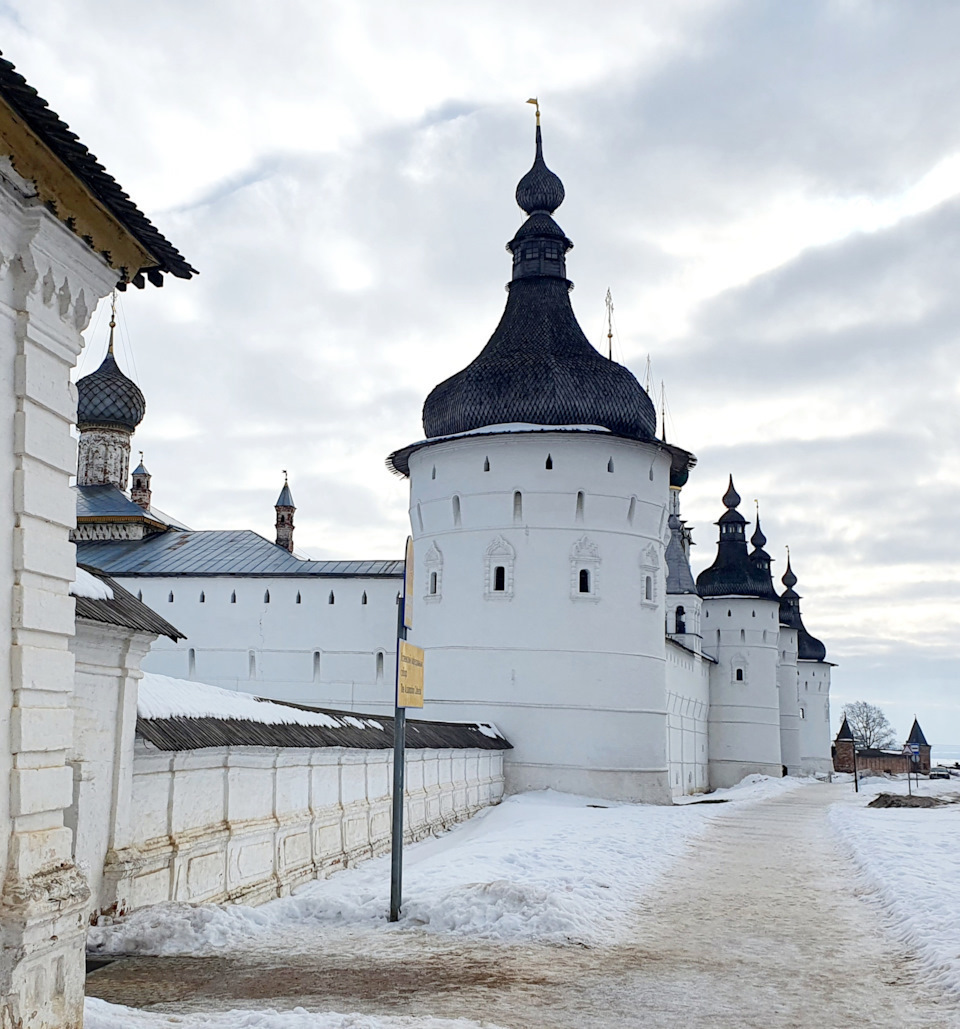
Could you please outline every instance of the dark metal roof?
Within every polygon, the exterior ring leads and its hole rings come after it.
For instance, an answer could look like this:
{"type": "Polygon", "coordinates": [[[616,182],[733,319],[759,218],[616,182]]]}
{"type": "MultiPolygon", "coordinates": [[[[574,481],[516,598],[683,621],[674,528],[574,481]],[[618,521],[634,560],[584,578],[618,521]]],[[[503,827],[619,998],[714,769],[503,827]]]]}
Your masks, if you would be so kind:
{"type": "MultiPolygon", "coordinates": [[[[734,487],[731,474],[728,487],[723,497],[723,502],[727,509],[717,522],[720,529],[717,556],[713,564],[697,577],[697,589],[701,597],[726,596],[740,596],[766,598],[763,585],[747,553],[745,533],[746,521],[736,508],[741,499],[734,487]]],[[[771,586],[771,599],[778,599],[771,586]]]]}
{"type": "Polygon", "coordinates": [[[92,424],[118,426],[132,432],[144,418],[146,406],[145,399],[139,387],[120,370],[112,352],[108,350],[103,362],[95,371],[77,380],[78,400],[77,424],[80,429],[92,424]]]}
{"type": "Polygon", "coordinates": [[[74,486],[77,499],[77,522],[90,521],[133,520],[145,522],[156,528],[171,527],[181,529],[186,528],[152,506],[148,511],[142,508],[128,497],[117,487],[113,484],[74,486]]]}
{"type": "Polygon", "coordinates": [[[836,741],[846,740],[853,741],[854,737],[852,731],[849,726],[848,720],[846,716],[844,716],[843,722],[836,737],[836,741]]]}
{"type": "MultiPolygon", "coordinates": [[[[39,139],[86,188],[157,261],[157,266],[130,270],[135,285],[143,286],[143,271],[154,285],[162,285],[162,272],[168,272],[180,278],[189,278],[196,272],[135,205],[119,185],[60,118],[14,68],[13,64],[0,56],[0,95],[39,139]]],[[[118,283],[119,288],[125,288],[125,283],[118,283]]]]}
{"type": "Polygon", "coordinates": [[[291,491],[287,482],[285,481],[284,485],[274,507],[291,507],[295,508],[295,506],[291,491]]]}
{"type": "Polygon", "coordinates": [[[566,278],[565,253],[572,245],[549,215],[564,198],[562,183],[543,163],[540,131],[537,127],[535,164],[518,186],[517,201],[532,215],[507,247],[513,252],[513,276],[503,317],[486,346],[471,364],[433,389],[423,407],[424,432],[430,438],[453,435],[490,425],[513,423],[544,425],[597,425],[630,439],[652,440],[656,434],[656,415],[652,402],[633,374],[625,367],[603,357],[587,340],[575,317],[568,294],[572,284],[566,278]]]}
{"type": "Polygon", "coordinates": [[[669,518],[670,537],[665,552],[665,558],[667,566],[666,587],[667,594],[697,594],[697,587],[694,581],[687,556],[684,550],[682,539],[682,524],[677,514],[671,514],[669,518]]]}
{"type": "MultiPolygon", "coordinates": [[[[257,722],[209,717],[193,718],[137,719],[136,734],[161,750],[174,751],[215,747],[238,746],[313,748],[322,747],[337,747],[357,749],[392,749],[394,741],[394,717],[314,708],[302,708],[328,715],[341,723],[338,727],[309,726],[294,724],[266,724],[257,722]],[[370,721],[378,723],[384,728],[360,724],[370,721]]],[[[512,745],[500,735],[492,736],[484,732],[474,723],[438,722],[406,719],[406,747],[413,749],[466,749],[503,750],[512,749],[512,745]]]]}
{"type": "Polygon", "coordinates": [[[168,637],[175,642],[187,638],[171,624],[99,569],[88,564],[78,563],[78,567],[82,568],[108,586],[113,593],[113,599],[98,599],[76,596],[76,617],[168,637]]]}
{"type": "Polygon", "coordinates": [[[163,532],[140,541],[78,540],[78,553],[82,559],[118,576],[232,576],[349,577],[400,578],[403,574],[404,561],[303,561],[251,530],[222,530],[194,531],[163,532]]]}
{"type": "Polygon", "coordinates": [[[917,720],[915,719],[909,736],[906,742],[907,744],[923,746],[929,746],[929,745],[917,720]]]}

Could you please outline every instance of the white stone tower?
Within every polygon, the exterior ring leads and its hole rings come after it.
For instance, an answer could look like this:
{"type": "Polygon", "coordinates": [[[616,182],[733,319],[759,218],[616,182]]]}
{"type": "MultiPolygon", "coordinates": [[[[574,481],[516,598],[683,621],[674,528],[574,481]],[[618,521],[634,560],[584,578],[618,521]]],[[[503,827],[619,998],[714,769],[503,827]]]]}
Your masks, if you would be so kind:
{"type": "Polygon", "coordinates": [[[696,583],[703,602],[703,650],[718,661],[710,676],[709,754],[711,787],[733,786],[747,775],[755,772],[779,777],[782,773],[779,698],[777,675],[779,632],[779,600],[770,580],[770,558],[762,549],[766,541],[758,527],[753,538],[755,550],[748,556],[745,535],[746,521],[736,508],[741,500],[731,480],[722,501],[728,509],[717,522],[720,530],[717,557],[712,566],[699,575],[696,583]]]}
{"type": "Polygon", "coordinates": [[[780,600],[780,657],[778,669],[778,683],[780,696],[781,759],[789,775],[801,775],[800,714],[798,670],[798,633],[802,626],[799,615],[799,598],[792,590],[798,580],[792,571],[788,555],[787,569],[781,580],[785,588],[780,600]]]}
{"type": "Polygon", "coordinates": [[[512,241],[513,271],[505,313],[488,344],[472,364],[435,388],[424,405],[425,440],[391,454],[392,467],[410,477],[410,514],[416,557],[413,641],[425,649],[426,715],[442,719],[494,721],[514,745],[506,770],[508,791],[548,787],[615,799],[669,802],[664,674],[665,566],[670,471],[694,464],[691,454],[657,440],[654,406],[630,370],[601,356],[583,335],[570,306],[565,257],[572,244],[551,216],[565,195],[559,179],[544,165],[539,124],[534,165],[517,187],[517,201],[529,216],[512,241]]]}

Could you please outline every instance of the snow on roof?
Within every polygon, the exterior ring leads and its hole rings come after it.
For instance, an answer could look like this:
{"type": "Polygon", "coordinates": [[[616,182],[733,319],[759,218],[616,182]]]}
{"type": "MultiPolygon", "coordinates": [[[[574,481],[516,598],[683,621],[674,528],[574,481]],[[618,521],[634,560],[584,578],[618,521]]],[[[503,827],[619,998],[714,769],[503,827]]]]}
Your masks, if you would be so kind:
{"type": "MultiPolygon", "coordinates": [[[[146,719],[186,718],[202,718],[207,717],[258,722],[264,724],[293,724],[337,728],[342,724],[332,716],[262,700],[248,694],[235,692],[201,682],[184,680],[144,671],[138,691],[138,717],[146,719]]],[[[365,726],[383,728],[370,720],[365,726]]]]}
{"type": "Polygon", "coordinates": [[[114,592],[111,587],[84,569],[77,567],[76,572],[76,580],[70,585],[69,592],[72,596],[98,600],[114,600],[114,592]]]}

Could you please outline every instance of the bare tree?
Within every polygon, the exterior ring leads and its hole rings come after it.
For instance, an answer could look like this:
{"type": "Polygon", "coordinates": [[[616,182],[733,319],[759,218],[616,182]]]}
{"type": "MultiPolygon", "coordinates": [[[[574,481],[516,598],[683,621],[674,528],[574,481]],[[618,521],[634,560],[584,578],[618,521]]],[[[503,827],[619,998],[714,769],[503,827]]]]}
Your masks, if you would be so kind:
{"type": "Polygon", "coordinates": [[[877,706],[864,701],[859,701],[843,705],[843,711],[856,742],[859,748],[889,749],[896,746],[896,735],[882,709],[877,706]]]}

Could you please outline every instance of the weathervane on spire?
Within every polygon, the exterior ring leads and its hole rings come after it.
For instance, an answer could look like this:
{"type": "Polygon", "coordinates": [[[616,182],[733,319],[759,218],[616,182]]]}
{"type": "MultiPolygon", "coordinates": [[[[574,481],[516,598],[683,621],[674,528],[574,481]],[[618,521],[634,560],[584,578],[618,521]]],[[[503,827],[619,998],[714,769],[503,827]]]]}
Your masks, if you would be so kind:
{"type": "Polygon", "coordinates": [[[284,475],[285,480],[285,484],[287,484],[288,480],[288,471],[285,469],[281,471],[284,475]]]}
{"type": "Polygon", "coordinates": [[[605,303],[607,315],[608,327],[607,340],[608,338],[608,357],[612,362],[612,340],[613,338],[612,325],[613,304],[611,291],[609,287],[606,293],[605,303]]]}
{"type": "Polygon", "coordinates": [[[111,316],[109,324],[109,331],[108,353],[113,356],[114,350],[114,332],[116,325],[116,315],[117,293],[115,288],[112,293],[111,304],[111,316]]]}
{"type": "Polygon", "coordinates": [[[526,101],[529,104],[535,105],[536,111],[536,125],[540,127],[540,114],[539,103],[538,98],[531,98],[526,101]]]}
{"type": "Polygon", "coordinates": [[[666,443],[666,412],[665,389],[665,383],[661,379],[661,441],[666,443]]]}

